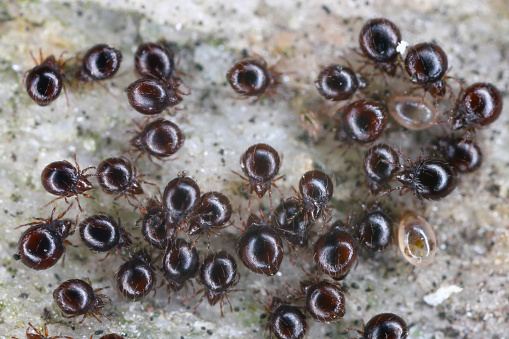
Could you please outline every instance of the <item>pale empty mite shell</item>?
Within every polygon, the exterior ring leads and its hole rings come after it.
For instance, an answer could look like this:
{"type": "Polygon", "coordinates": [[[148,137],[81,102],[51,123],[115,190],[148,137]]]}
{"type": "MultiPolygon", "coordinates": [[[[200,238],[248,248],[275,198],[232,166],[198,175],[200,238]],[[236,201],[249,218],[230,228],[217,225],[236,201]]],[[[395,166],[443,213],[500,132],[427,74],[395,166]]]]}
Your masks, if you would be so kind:
{"type": "Polygon", "coordinates": [[[423,218],[411,212],[406,212],[402,219],[399,226],[398,235],[399,248],[405,258],[413,265],[419,267],[423,267],[432,263],[436,252],[437,242],[436,233],[430,224],[423,218]]]}
{"type": "Polygon", "coordinates": [[[427,129],[436,124],[438,117],[438,112],[428,100],[424,100],[419,96],[397,96],[388,101],[388,109],[391,115],[400,125],[411,130],[422,130],[427,129]]]}

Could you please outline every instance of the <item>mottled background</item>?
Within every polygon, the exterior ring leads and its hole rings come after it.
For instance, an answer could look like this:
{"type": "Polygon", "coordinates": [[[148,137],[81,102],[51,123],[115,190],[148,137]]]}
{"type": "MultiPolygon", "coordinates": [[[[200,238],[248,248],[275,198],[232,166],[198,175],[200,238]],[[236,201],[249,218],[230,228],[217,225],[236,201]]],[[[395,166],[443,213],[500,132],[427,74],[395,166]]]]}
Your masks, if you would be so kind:
{"type": "MultiPolygon", "coordinates": [[[[48,321],[51,335],[67,335],[76,338],[99,338],[101,333],[116,332],[131,338],[229,338],[264,337],[266,312],[256,299],[266,303],[265,289],[285,293],[284,283],[296,283],[304,274],[286,258],[279,275],[270,278],[258,276],[241,267],[242,280],[237,287],[245,291],[230,294],[234,310],[221,319],[218,308],[203,304],[194,315],[189,312],[197,299],[184,301],[180,295],[167,307],[167,293],[162,288],[139,303],[128,303],[116,293],[113,273],[123,260],[115,254],[104,260],[84,247],[68,248],[65,263],[38,273],[11,259],[22,230],[13,227],[50,214],[41,207],[53,198],[40,187],[40,171],[52,160],[71,159],[75,151],[82,166],[96,165],[104,158],[127,151],[128,129],[135,129],[132,120],[140,117],[128,104],[123,90],[136,78],[133,69],[133,53],[140,42],[163,38],[174,43],[185,82],[194,90],[175,117],[171,117],[183,130],[187,139],[176,161],[163,163],[161,169],[144,160],[137,167],[161,188],[182,170],[197,179],[203,191],[220,190],[230,197],[235,208],[235,222],[239,226],[237,208],[247,217],[247,197],[239,192],[243,184],[230,170],[240,171],[238,160],[243,151],[256,142],[267,142],[280,151],[284,161],[280,173],[286,176],[278,184],[284,194],[290,196],[302,173],[314,167],[330,173],[337,184],[333,202],[337,218],[361,210],[359,201],[367,202],[359,165],[363,150],[333,150],[337,145],[328,132],[315,144],[298,121],[301,110],[314,110],[328,131],[338,104],[327,103],[317,95],[313,82],[321,66],[343,62],[341,55],[359,66],[359,58],[351,50],[357,47],[358,33],[366,19],[383,16],[397,23],[405,42],[437,41],[449,55],[450,74],[471,83],[482,80],[494,83],[507,97],[509,69],[509,5],[507,0],[479,1],[440,0],[418,1],[257,1],[134,1],[124,0],[75,2],[3,0],[0,4],[0,204],[5,219],[0,228],[0,337],[23,336],[29,321],[38,327],[48,321]],[[48,107],[38,107],[27,96],[22,86],[23,73],[34,65],[29,52],[72,56],[97,43],[105,42],[119,47],[125,57],[120,72],[113,80],[105,83],[112,95],[97,85],[68,91],[69,106],[63,96],[48,107]],[[279,96],[254,105],[237,97],[225,81],[225,72],[244,50],[259,54],[284,74],[279,96]],[[112,286],[106,292],[114,301],[103,309],[114,321],[86,319],[84,323],[62,318],[50,295],[60,280],[89,277],[95,286],[112,286]]],[[[508,190],[509,157],[508,104],[499,120],[476,135],[486,156],[483,167],[474,174],[463,176],[457,190],[442,202],[428,204],[425,217],[436,229],[440,246],[433,265],[418,269],[407,263],[395,246],[376,256],[363,255],[343,285],[348,289],[346,315],[339,323],[327,325],[310,321],[310,338],[356,336],[355,332],[345,332],[344,328],[359,328],[377,312],[394,312],[406,319],[411,329],[410,338],[509,338],[508,276],[509,267],[508,190]],[[425,302],[424,297],[450,285],[464,289],[433,307],[425,302]]],[[[412,157],[417,157],[433,135],[443,134],[447,125],[419,133],[403,131],[392,120],[385,140],[412,157]]],[[[122,199],[113,205],[113,198],[96,189],[95,200],[81,200],[87,215],[101,210],[121,216],[125,227],[133,227],[138,216],[122,199]]],[[[225,249],[233,254],[238,230],[232,227],[211,242],[211,250],[225,249]]],[[[413,208],[412,196],[394,197],[382,199],[396,220],[404,208],[413,208]]],[[[310,251],[301,249],[296,258],[298,265],[313,271],[310,251]]],[[[258,199],[254,200],[252,210],[258,209],[258,199]]],[[[202,257],[208,251],[200,244],[202,257]]],[[[77,234],[70,240],[79,243],[77,234]]]]}

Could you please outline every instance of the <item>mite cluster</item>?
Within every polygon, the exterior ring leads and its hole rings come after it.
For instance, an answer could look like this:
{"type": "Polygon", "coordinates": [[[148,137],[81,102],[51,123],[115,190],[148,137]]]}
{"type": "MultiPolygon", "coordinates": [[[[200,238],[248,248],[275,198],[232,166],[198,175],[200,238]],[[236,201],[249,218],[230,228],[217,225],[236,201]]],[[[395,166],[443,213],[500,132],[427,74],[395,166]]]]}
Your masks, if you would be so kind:
{"type": "MultiPolygon", "coordinates": [[[[382,252],[397,242],[404,257],[413,265],[424,266],[432,262],[437,246],[436,230],[424,219],[425,201],[438,201],[449,195],[458,186],[459,174],[473,172],[481,166],[483,154],[475,139],[475,130],[488,125],[498,118],[502,109],[501,93],[490,83],[477,83],[467,87],[460,81],[447,75],[447,54],[436,43],[421,43],[410,47],[403,61],[403,43],[399,28],[388,19],[370,19],[361,29],[359,40],[363,65],[356,70],[352,65],[330,65],[320,71],[315,81],[318,92],[324,99],[346,103],[335,111],[331,135],[349,147],[366,147],[365,159],[357,167],[365,172],[365,185],[374,199],[357,214],[352,213],[346,222],[331,222],[333,213],[334,179],[318,168],[302,174],[293,196],[285,197],[276,184],[282,163],[279,153],[269,145],[261,143],[250,146],[240,157],[241,178],[249,195],[247,222],[240,218],[243,227],[236,243],[236,256],[248,271],[271,277],[279,272],[285,253],[299,250],[310,252],[308,266],[315,265],[316,276],[309,274],[295,286],[287,285],[287,295],[272,292],[266,307],[268,313],[267,328],[278,338],[303,338],[308,330],[308,316],[321,323],[337,322],[345,315],[345,289],[340,282],[346,278],[364,253],[382,252]],[[391,145],[376,142],[386,131],[390,116],[407,130],[427,130],[436,125],[450,125],[450,129],[426,147],[431,154],[412,161],[391,145]],[[403,194],[410,191],[421,205],[421,211],[408,211],[396,222],[393,213],[378,199],[396,190],[403,194]],[[270,214],[253,213],[250,208],[253,193],[261,200],[267,193],[270,200],[270,214]],[[271,188],[278,190],[283,200],[274,208],[271,188]],[[461,90],[456,94],[449,81],[456,80],[461,90]],[[440,108],[448,103],[454,107],[443,114],[440,108]],[[405,158],[408,164],[401,164],[400,158],[405,158]]],[[[127,99],[135,110],[154,119],[146,119],[130,142],[130,157],[122,156],[105,159],[95,167],[80,169],[75,156],[74,165],[65,160],[52,162],[42,170],[41,181],[46,191],[67,203],[67,208],[54,219],[54,210],[48,219],[37,218],[21,236],[15,258],[34,270],[47,269],[56,264],[65,253],[68,240],[78,226],[81,242],[93,252],[118,253],[125,262],[114,272],[117,289],[129,301],[140,301],[156,288],[158,277],[169,291],[169,298],[195,281],[202,287],[192,297],[201,296],[193,310],[206,298],[210,306],[219,303],[222,316],[225,299],[231,306],[230,295],[242,277],[235,257],[223,250],[213,251],[200,259],[200,254],[210,250],[210,237],[232,225],[232,206],[228,197],[220,192],[202,192],[196,180],[182,173],[169,182],[158,196],[148,197],[143,186],[148,184],[136,170],[136,162],[146,153],[152,162],[173,156],[183,145],[184,137],[178,126],[157,116],[182,102],[182,83],[169,43],[141,43],[135,54],[136,72],[142,77],[127,87],[127,99]],[[79,197],[91,198],[98,186],[117,200],[123,196],[139,215],[142,238],[149,248],[133,242],[131,234],[121,226],[121,220],[103,212],[79,220],[82,210],[79,197]],[[74,220],[63,219],[76,202],[79,211],[74,220]],[[198,248],[199,241],[204,235],[206,248],[198,248]],[[155,260],[152,251],[159,252],[155,260]]],[[[26,74],[25,81],[27,93],[39,105],[47,105],[57,98],[66,81],[72,86],[108,79],[118,71],[122,58],[121,52],[105,43],[91,48],[84,54],[80,67],[67,69],[67,62],[49,56],[26,74]]],[[[235,92],[248,97],[276,96],[280,74],[258,57],[241,59],[227,73],[226,78],[235,92]]],[[[106,288],[94,289],[88,281],[70,279],[60,284],[53,293],[54,300],[66,317],[91,316],[99,321],[108,296],[96,293],[106,288]]],[[[374,315],[359,333],[365,338],[406,338],[410,332],[404,320],[391,312],[374,315]]],[[[27,338],[49,338],[46,327],[43,333],[29,324],[26,334],[27,338]]],[[[101,338],[121,338],[114,333],[101,338]]]]}

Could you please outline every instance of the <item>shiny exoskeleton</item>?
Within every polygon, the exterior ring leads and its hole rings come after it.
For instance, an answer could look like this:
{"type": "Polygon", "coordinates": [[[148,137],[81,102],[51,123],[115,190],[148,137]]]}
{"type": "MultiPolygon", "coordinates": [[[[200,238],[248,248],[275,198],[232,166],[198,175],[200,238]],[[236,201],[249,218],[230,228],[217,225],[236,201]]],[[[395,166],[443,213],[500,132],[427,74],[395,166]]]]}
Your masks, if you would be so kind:
{"type": "Polygon", "coordinates": [[[277,82],[274,76],[274,72],[270,69],[269,69],[264,61],[260,59],[248,58],[249,59],[244,59],[234,64],[227,74],[227,79],[234,91],[245,96],[260,96],[267,92],[270,88],[275,86],[277,82]]]}
{"type": "Polygon", "coordinates": [[[232,211],[232,207],[229,199],[224,194],[217,192],[207,192],[200,197],[200,199],[189,220],[189,226],[188,233],[191,235],[201,235],[216,231],[222,228],[230,219],[232,211]]]}
{"type": "Polygon", "coordinates": [[[318,170],[312,170],[305,173],[301,178],[299,182],[300,198],[302,202],[301,207],[305,214],[305,218],[314,221],[321,217],[326,218],[325,213],[331,208],[328,204],[333,195],[334,187],[332,181],[328,175],[318,170]]]}
{"type": "Polygon", "coordinates": [[[98,214],[86,218],[80,223],[79,228],[80,238],[85,245],[93,251],[98,252],[107,252],[114,249],[119,250],[131,246],[132,242],[128,234],[110,215],[104,214],[98,214]]]}
{"type": "Polygon", "coordinates": [[[362,334],[364,339],[404,339],[408,337],[409,332],[408,327],[405,321],[399,316],[395,314],[389,313],[383,313],[376,315],[366,324],[364,328],[364,332],[359,332],[362,334]]]}
{"type": "Polygon", "coordinates": [[[273,298],[270,307],[270,313],[268,319],[268,323],[270,327],[270,332],[274,334],[279,339],[303,339],[309,328],[305,314],[296,306],[285,302],[282,300],[277,298],[273,298]]]}
{"type": "Polygon", "coordinates": [[[131,162],[123,158],[109,158],[102,161],[97,168],[97,175],[99,184],[106,193],[118,195],[124,195],[127,197],[133,197],[136,195],[143,194],[143,190],[139,178],[136,173],[136,169],[131,162]]]}
{"type": "Polygon", "coordinates": [[[162,205],[165,211],[169,225],[173,225],[176,227],[180,226],[182,223],[187,221],[187,219],[197,207],[201,200],[200,193],[200,189],[196,181],[189,177],[184,175],[181,175],[170,181],[165,188],[162,198],[162,205]]]}
{"type": "Polygon", "coordinates": [[[321,71],[315,80],[315,85],[320,95],[326,99],[333,101],[341,101],[350,99],[357,91],[360,87],[365,87],[365,83],[358,78],[358,76],[353,69],[339,65],[331,65],[321,70],[321,71]]]}
{"type": "Polygon", "coordinates": [[[431,42],[421,43],[409,48],[405,61],[405,68],[407,72],[411,77],[411,80],[416,83],[434,96],[438,96],[441,97],[445,95],[446,87],[444,79],[448,66],[447,56],[441,47],[431,42]]]}
{"type": "Polygon", "coordinates": [[[106,44],[99,44],[88,49],[83,58],[81,67],[78,73],[78,79],[85,81],[98,81],[107,79],[113,77],[119,69],[122,61],[122,53],[118,50],[111,46],[106,44]]]}
{"type": "Polygon", "coordinates": [[[136,111],[145,115],[153,115],[158,114],[170,107],[173,107],[182,102],[181,92],[177,88],[179,83],[169,86],[159,80],[150,78],[142,78],[132,83],[126,90],[129,103],[136,111]]]}
{"type": "Polygon", "coordinates": [[[105,288],[93,289],[89,283],[79,279],[71,279],[60,284],[53,292],[53,297],[56,303],[62,311],[71,317],[75,317],[80,315],[84,316],[80,323],[88,316],[93,316],[97,321],[102,322],[96,317],[103,314],[98,311],[105,306],[103,298],[109,298],[104,295],[95,293],[104,289],[105,288]]]}
{"type": "Polygon", "coordinates": [[[150,257],[145,252],[139,252],[130,260],[121,265],[118,269],[116,275],[117,287],[120,293],[132,301],[138,301],[144,298],[154,287],[156,280],[156,275],[154,266],[152,265],[150,257]]]}
{"type": "Polygon", "coordinates": [[[372,142],[378,139],[381,135],[387,124],[387,111],[384,105],[380,102],[368,99],[361,99],[347,106],[341,113],[341,121],[338,127],[336,138],[339,140],[348,143],[353,143],[364,144],[372,142]]]}
{"type": "Polygon", "coordinates": [[[364,171],[366,175],[367,183],[369,190],[375,195],[383,189],[388,187],[388,184],[397,172],[399,168],[399,160],[398,155],[394,149],[388,145],[384,144],[379,144],[370,148],[366,153],[363,165],[364,171]]]}
{"type": "Polygon", "coordinates": [[[376,67],[388,74],[394,76],[396,72],[398,63],[398,53],[397,49],[398,45],[401,40],[401,33],[397,26],[392,22],[384,18],[369,19],[366,24],[361,29],[359,37],[359,43],[363,53],[365,56],[375,63],[376,67]]]}
{"type": "Polygon", "coordinates": [[[368,250],[373,252],[382,251],[388,247],[392,243],[393,235],[393,222],[389,215],[382,209],[380,205],[375,204],[368,210],[363,213],[355,225],[355,230],[357,238],[361,246],[368,250]]]}
{"type": "Polygon", "coordinates": [[[175,77],[175,69],[174,54],[168,46],[162,43],[156,43],[150,42],[146,43],[140,44],[135,54],[135,64],[136,70],[143,78],[151,78],[160,80],[165,83],[169,82],[173,75],[175,77]]]}
{"type": "Polygon", "coordinates": [[[337,321],[345,315],[345,298],[339,283],[326,280],[317,281],[311,280],[300,281],[301,289],[305,296],[306,309],[315,320],[318,321],[328,323],[337,321]]]}
{"type": "Polygon", "coordinates": [[[47,57],[43,62],[41,54],[41,63],[30,70],[24,80],[25,84],[25,89],[32,100],[41,106],[46,106],[58,98],[63,87],[62,75],[60,70],[61,64],[57,61],[53,55],[47,57]]]}
{"type": "Polygon", "coordinates": [[[275,229],[281,236],[294,245],[303,246],[307,245],[309,238],[309,229],[311,225],[311,220],[305,217],[305,214],[302,209],[298,199],[293,197],[286,199],[275,209],[274,213],[273,224],[275,229]]]}
{"type": "Polygon", "coordinates": [[[195,247],[183,239],[179,238],[169,243],[168,244],[163,255],[162,262],[162,271],[165,279],[168,284],[169,295],[168,302],[170,301],[172,291],[176,292],[182,289],[188,281],[196,276],[199,266],[199,258],[198,253],[195,247]]]}
{"type": "Polygon", "coordinates": [[[479,145],[474,140],[464,140],[461,138],[441,138],[436,141],[436,145],[446,160],[460,173],[470,173],[479,169],[482,164],[483,158],[483,154],[479,145]]]}
{"type": "Polygon", "coordinates": [[[160,119],[147,123],[145,127],[130,141],[131,145],[141,152],[140,157],[145,153],[158,158],[166,158],[176,153],[180,149],[184,142],[184,136],[177,125],[167,120],[160,119]]]}

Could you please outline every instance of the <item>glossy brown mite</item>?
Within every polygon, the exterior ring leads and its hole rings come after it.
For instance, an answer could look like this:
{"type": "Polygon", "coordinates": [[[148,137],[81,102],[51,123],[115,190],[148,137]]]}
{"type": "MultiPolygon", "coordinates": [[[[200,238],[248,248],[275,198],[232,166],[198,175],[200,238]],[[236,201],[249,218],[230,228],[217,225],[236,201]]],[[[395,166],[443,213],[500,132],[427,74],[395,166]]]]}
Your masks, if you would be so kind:
{"type": "Polygon", "coordinates": [[[328,175],[318,170],[312,170],[305,173],[301,178],[299,182],[300,197],[301,203],[301,210],[303,210],[307,219],[314,221],[321,217],[326,218],[325,213],[330,213],[329,211],[331,207],[328,204],[333,195],[334,189],[332,181],[328,175]]]}
{"type": "Polygon", "coordinates": [[[392,243],[393,235],[393,224],[392,220],[378,204],[375,204],[368,210],[363,213],[358,221],[356,222],[355,229],[357,237],[361,246],[368,250],[373,252],[378,251],[382,251],[388,247],[392,243]]]}
{"type": "Polygon", "coordinates": [[[440,46],[433,43],[420,43],[409,48],[405,61],[405,66],[407,73],[411,76],[411,80],[416,83],[435,96],[444,96],[446,91],[446,87],[444,79],[448,66],[447,56],[440,46]]]}
{"type": "Polygon", "coordinates": [[[105,335],[98,339],[123,339],[123,337],[117,334],[108,334],[106,335],[105,335]]]}
{"type": "Polygon", "coordinates": [[[179,84],[169,87],[160,81],[155,79],[143,78],[132,83],[126,90],[129,103],[137,112],[147,115],[153,115],[158,114],[170,107],[173,107],[179,104],[183,100],[177,88],[179,84]]]}
{"type": "Polygon", "coordinates": [[[377,315],[376,315],[366,324],[364,328],[364,332],[359,331],[360,334],[362,334],[364,339],[404,339],[408,337],[409,332],[408,327],[406,323],[402,318],[395,314],[389,313],[382,313],[377,315]]]}
{"type": "Polygon", "coordinates": [[[204,291],[204,295],[200,299],[194,310],[198,307],[204,298],[207,297],[208,301],[211,306],[215,305],[219,300],[220,304],[221,315],[223,316],[222,308],[224,303],[224,297],[230,305],[231,312],[234,312],[227,292],[232,292],[231,287],[235,286],[238,283],[240,276],[237,271],[237,265],[234,258],[224,251],[220,251],[216,253],[213,253],[206,257],[199,269],[199,281],[205,287],[200,291],[204,291]]]}
{"type": "Polygon", "coordinates": [[[29,326],[26,330],[26,339],[56,339],[60,338],[73,339],[72,337],[66,336],[53,336],[49,337],[48,330],[46,324],[43,325],[44,334],[38,329],[34,327],[31,323],[27,323],[29,324],[29,326]],[[31,328],[35,333],[28,333],[31,328]]]}
{"type": "Polygon", "coordinates": [[[93,187],[88,178],[95,175],[86,173],[89,169],[93,169],[95,167],[89,167],[82,170],[80,168],[76,161],[76,155],[75,157],[76,168],[66,160],[53,162],[46,166],[41,173],[41,181],[44,188],[49,193],[60,197],[56,199],[65,199],[67,203],[67,198],[75,197],[79,207],[81,207],[77,196],[82,195],[88,198],[93,198],[85,192],[92,189],[93,187]]]}
{"type": "Polygon", "coordinates": [[[331,65],[321,70],[315,81],[315,85],[320,95],[326,99],[333,101],[341,101],[350,99],[357,91],[361,87],[365,87],[365,83],[358,78],[358,76],[353,69],[339,65],[331,65]]]}
{"type": "Polygon", "coordinates": [[[156,280],[156,276],[155,269],[151,262],[151,260],[147,253],[139,252],[130,260],[121,265],[116,272],[117,287],[120,293],[132,301],[138,301],[144,298],[154,287],[156,280]]]}
{"type": "Polygon", "coordinates": [[[85,81],[98,81],[107,79],[113,77],[117,72],[122,61],[122,53],[118,50],[111,46],[106,44],[99,44],[90,48],[84,55],[81,68],[78,72],[78,79],[85,81]]]}
{"type": "Polygon", "coordinates": [[[189,220],[189,226],[188,233],[191,235],[200,235],[213,233],[222,228],[230,219],[232,211],[232,207],[229,199],[221,193],[217,192],[207,192],[201,196],[197,206],[189,220]]]}
{"type": "Polygon", "coordinates": [[[198,253],[194,246],[183,239],[179,238],[174,241],[171,241],[166,248],[162,260],[162,270],[165,280],[168,284],[169,295],[168,302],[170,302],[171,295],[171,291],[179,291],[185,286],[188,281],[196,276],[199,268],[199,258],[198,253]]]}
{"type": "Polygon", "coordinates": [[[387,111],[384,105],[380,102],[368,99],[363,99],[356,101],[346,107],[341,114],[342,118],[336,136],[338,140],[349,143],[356,143],[363,144],[372,142],[378,139],[381,135],[387,123],[387,111]]]}
{"type": "Polygon", "coordinates": [[[184,142],[184,136],[177,125],[167,120],[159,119],[160,120],[153,121],[147,124],[130,142],[132,146],[136,148],[140,153],[139,157],[146,153],[150,156],[154,156],[160,159],[162,158],[166,158],[174,154],[180,149],[184,142]]]}
{"type": "Polygon", "coordinates": [[[240,160],[240,166],[247,178],[241,177],[249,183],[243,189],[249,188],[250,194],[255,192],[259,198],[263,197],[268,190],[270,196],[271,194],[271,187],[278,188],[274,181],[279,180],[275,178],[279,171],[281,161],[278,152],[270,146],[266,144],[255,144],[247,149],[241,157],[240,160]]]}
{"type": "Polygon", "coordinates": [[[399,169],[399,158],[395,150],[387,144],[379,144],[370,148],[366,153],[363,165],[366,176],[368,188],[373,194],[377,194],[383,189],[387,188],[390,181],[392,179],[399,169]]]}
{"type": "Polygon", "coordinates": [[[105,316],[98,311],[105,306],[103,299],[104,298],[110,299],[106,295],[96,293],[106,288],[93,289],[89,283],[79,279],[71,279],[60,284],[53,292],[53,297],[56,303],[63,312],[69,315],[67,318],[72,318],[78,316],[83,315],[83,319],[79,322],[82,323],[87,316],[91,316],[101,323],[101,322],[97,315],[105,316]]]}
{"type": "Polygon", "coordinates": [[[261,218],[255,215],[251,214],[248,220],[245,231],[240,237],[237,242],[237,255],[244,265],[251,271],[255,273],[271,276],[278,272],[284,256],[283,243],[279,235],[274,228],[269,225],[261,218]]]}
{"type": "Polygon", "coordinates": [[[453,129],[457,129],[481,127],[491,124],[500,116],[503,106],[503,99],[501,94],[497,88],[490,83],[475,83],[465,89],[461,95],[456,111],[452,118],[452,125],[453,129]]]}
{"type": "Polygon", "coordinates": [[[330,276],[336,280],[341,280],[345,278],[351,270],[357,260],[358,254],[357,246],[356,242],[352,236],[340,226],[333,226],[330,231],[327,232],[320,237],[315,244],[314,249],[314,259],[319,270],[330,276]]]}
{"type": "Polygon", "coordinates": [[[249,59],[244,59],[234,64],[227,74],[227,79],[234,91],[245,96],[260,96],[267,92],[272,87],[277,86],[277,81],[274,76],[276,73],[272,71],[272,68],[268,69],[264,60],[260,59],[248,58],[249,59]]]}
{"type": "Polygon", "coordinates": [[[128,233],[124,229],[119,226],[120,220],[118,224],[110,215],[104,214],[97,214],[87,218],[80,223],[79,228],[80,237],[83,243],[91,250],[97,252],[107,252],[113,249],[119,250],[123,248],[129,247],[133,244],[128,233]]]}
{"type": "Polygon", "coordinates": [[[140,75],[142,77],[157,79],[165,83],[169,81],[175,72],[174,54],[165,44],[148,42],[150,43],[144,43],[139,46],[135,54],[135,66],[137,71],[140,75]]]}
{"type": "Polygon", "coordinates": [[[39,105],[42,106],[46,106],[58,98],[63,87],[62,77],[60,68],[64,65],[59,61],[57,62],[53,55],[50,56],[43,61],[41,52],[40,59],[40,64],[39,64],[30,70],[24,80],[26,90],[31,99],[39,105]]]}
{"type": "Polygon", "coordinates": [[[170,181],[165,188],[162,199],[162,205],[164,208],[167,218],[169,224],[178,226],[186,220],[199,204],[200,200],[200,190],[196,181],[184,174],[170,181]]]}
{"type": "Polygon", "coordinates": [[[413,191],[415,196],[419,199],[423,199],[435,201],[443,198],[448,195],[456,188],[458,181],[456,170],[447,162],[439,159],[431,158],[419,159],[416,164],[412,162],[394,177],[404,185],[382,193],[386,194],[395,190],[400,190],[401,194],[405,194],[409,191],[413,191]]]}
{"type": "Polygon", "coordinates": [[[142,219],[142,235],[149,244],[159,249],[165,249],[170,240],[176,237],[178,230],[175,224],[169,224],[166,217],[166,214],[163,208],[158,206],[150,206],[142,219]]]}
{"type": "Polygon", "coordinates": [[[302,339],[307,334],[308,328],[307,318],[299,308],[283,301],[283,300],[277,298],[273,298],[270,307],[270,313],[268,319],[268,323],[270,327],[270,333],[275,335],[279,339],[302,339]]]}
{"type": "Polygon", "coordinates": [[[309,229],[311,225],[310,219],[305,217],[304,213],[301,209],[301,205],[296,197],[292,197],[285,200],[275,209],[274,213],[273,224],[276,231],[284,238],[294,245],[303,246],[307,246],[309,238],[309,229]]]}
{"type": "Polygon", "coordinates": [[[461,138],[441,138],[436,141],[436,146],[441,152],[445,159],[460,173],[470,173],[479,169],[482,164],[483,158],[483,154],[479,146],[475,141],[469,140],[464,140],[461,138]]]}
{"type": "Polygon", "coordinates": [[[135,199],[135,195],[143,194],[144,192],[140,182],[140,175],[137,175],[136,169],[132,163],[124,158],[109,158],[102,161],[97,168],[97,175],[99,184],[106,193],[117,195],[117,199],[123,195],[127,198],[128,197],[135,199]]]}
{"type": "Polygon", "coordinates": [[[301,289],[305,296],[306,309],[315,320],[327,323],[337,321],[345,315],[345,298],[341,289],[341,285],[336,282],[325,280],[320,281],[308,280],[299,282],[301,289]]]}
{"type": "Polygon", "coordinates": [[[32,226],[23,233],[18,242],[18,250],[13,259],[20,260],[26,266],[35,270],[41,270],[49,268],[56,264],[65,252],[65,243],[70,244],[65,239],[70,235],[75,233],[70,220],[60,220],[62,214],[53,220],[53,212],[49,219],[37,218],[35,222],[20,226],[32,226]]]}
{"type": "Polygon", "coordinates": [[[397,26],[392,22],[383,18],[377,18],[366,21],[367,22],[360,31],[359,39],[359,43],[364,55],[375,63],[376,67],[388,74],[394,76],[396,72],[398,63],[398,54],[397,49],[398,45],[401,40],[401,34],[397,26]]]}

